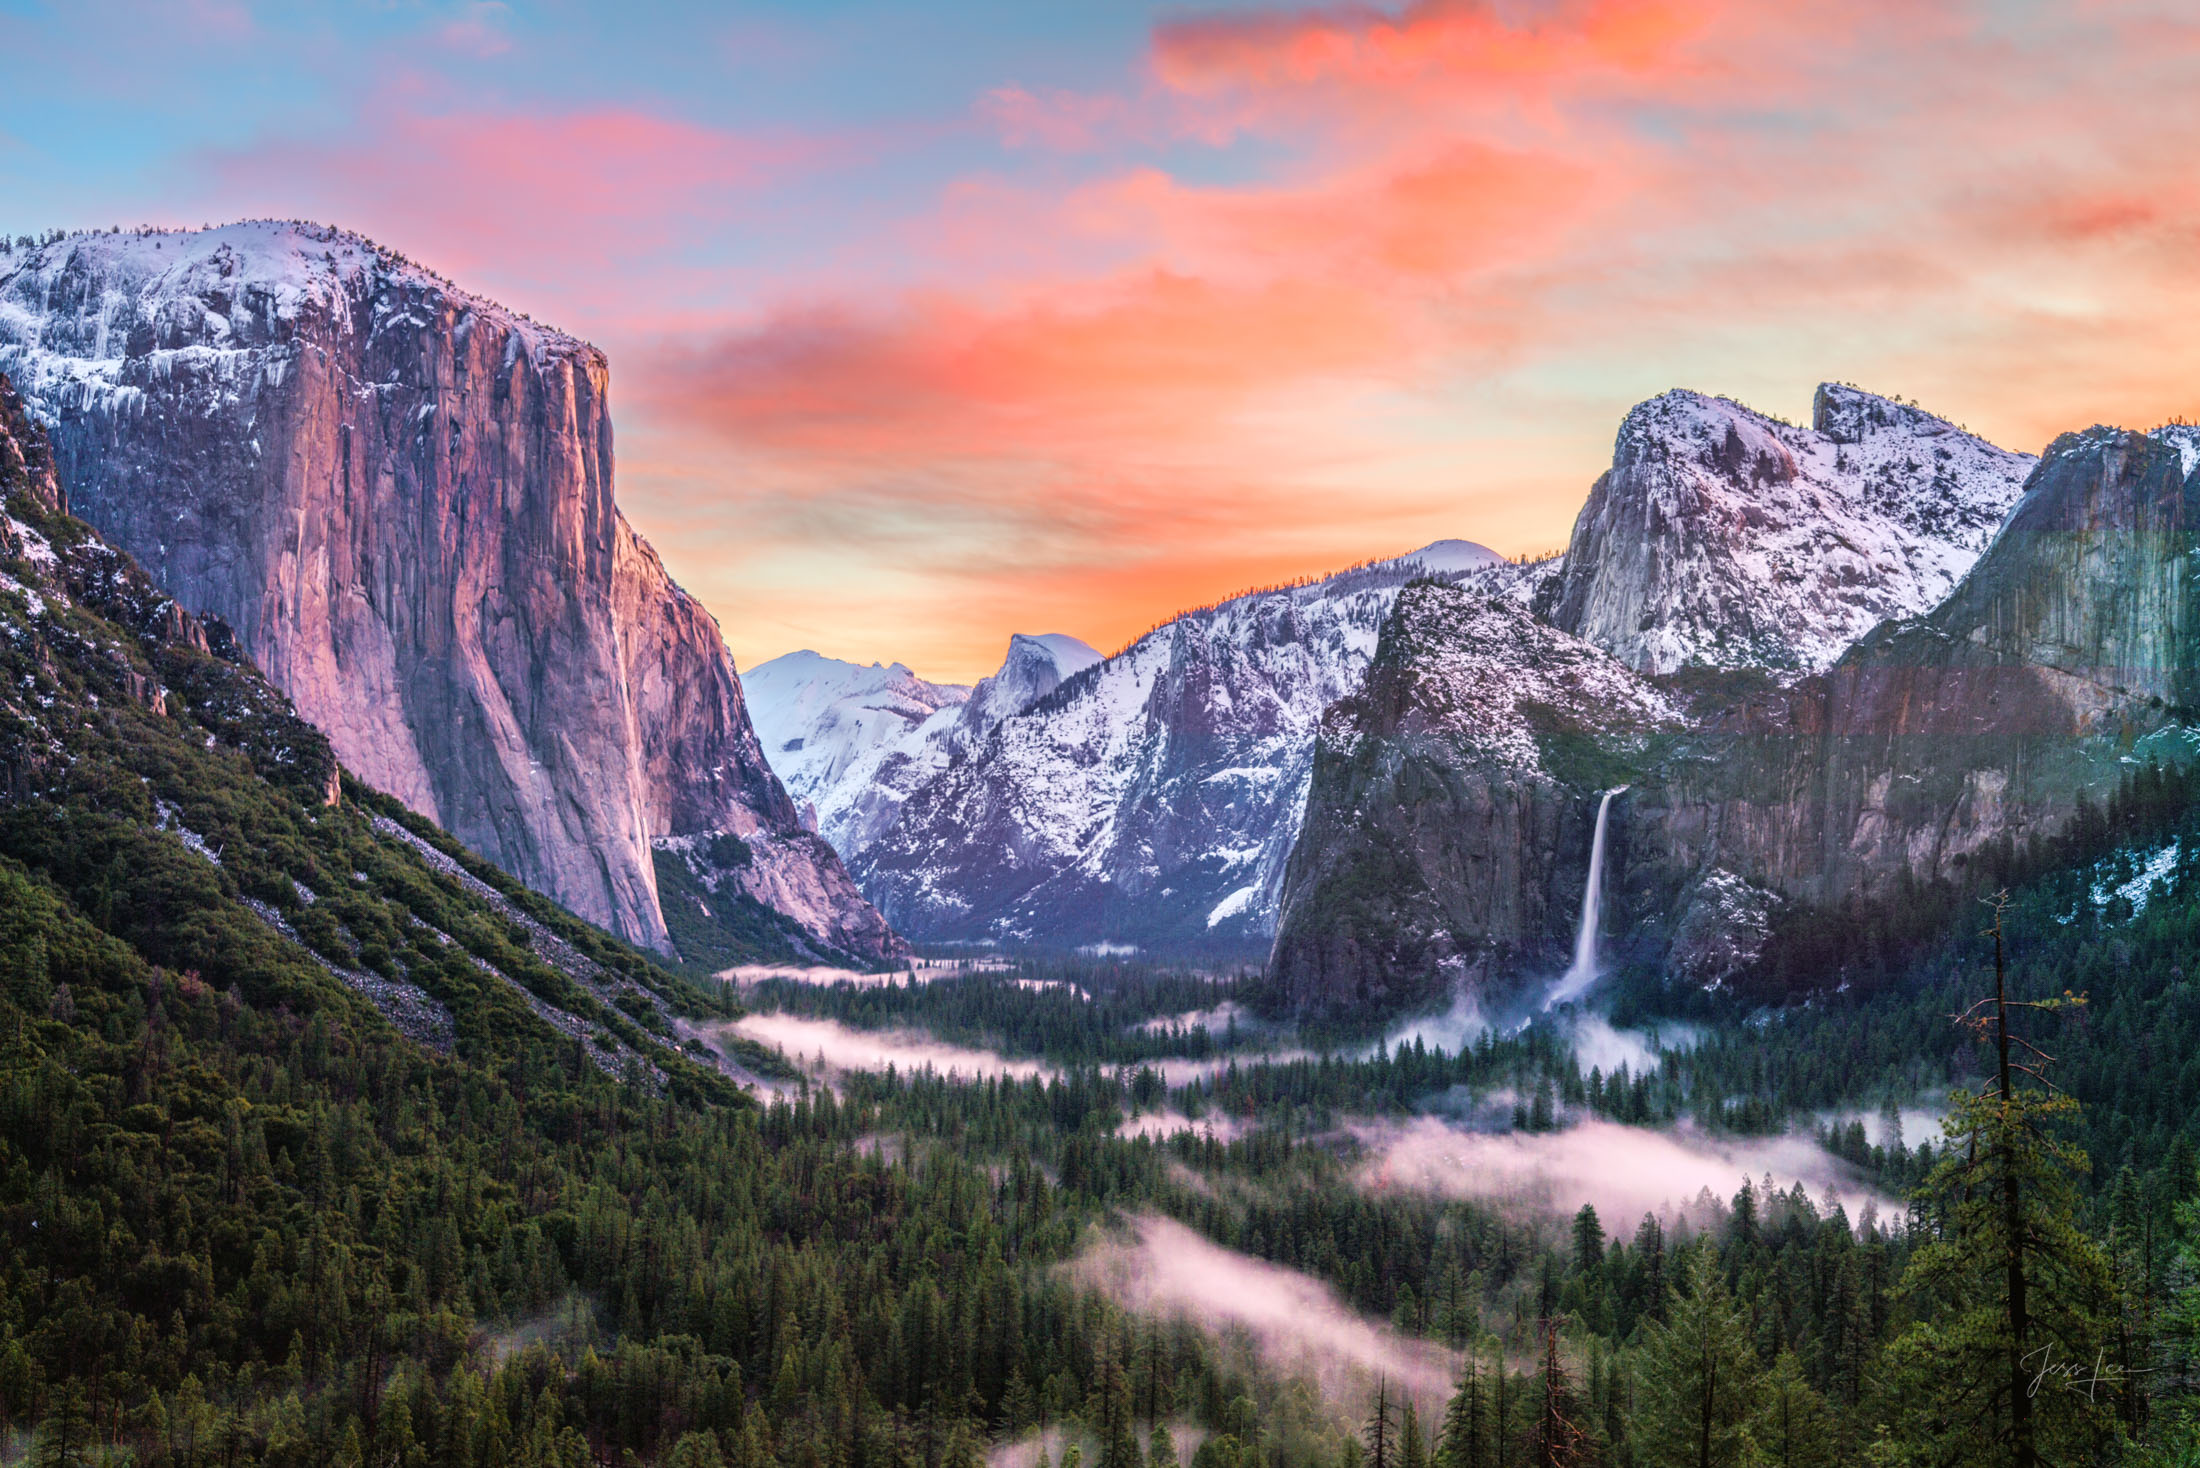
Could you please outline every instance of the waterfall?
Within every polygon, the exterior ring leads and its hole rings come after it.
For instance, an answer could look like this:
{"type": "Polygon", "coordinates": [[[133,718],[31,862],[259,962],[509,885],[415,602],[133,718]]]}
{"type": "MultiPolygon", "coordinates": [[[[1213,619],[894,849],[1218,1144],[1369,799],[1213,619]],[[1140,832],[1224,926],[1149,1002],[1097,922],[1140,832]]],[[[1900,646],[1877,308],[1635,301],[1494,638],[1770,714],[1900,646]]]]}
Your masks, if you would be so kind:
{"type": "Polygon", "coordinates": [[[1552,986],[1542,1006],[1545,1011],[1580,998],[1598,978],[1597,945],[1602,876],[1609,806],[1613,798],[1627,787],[1617,787],[1603,792],[1597,811],[1588,874],[1572,963],[1568,969],[1552,986]]]}

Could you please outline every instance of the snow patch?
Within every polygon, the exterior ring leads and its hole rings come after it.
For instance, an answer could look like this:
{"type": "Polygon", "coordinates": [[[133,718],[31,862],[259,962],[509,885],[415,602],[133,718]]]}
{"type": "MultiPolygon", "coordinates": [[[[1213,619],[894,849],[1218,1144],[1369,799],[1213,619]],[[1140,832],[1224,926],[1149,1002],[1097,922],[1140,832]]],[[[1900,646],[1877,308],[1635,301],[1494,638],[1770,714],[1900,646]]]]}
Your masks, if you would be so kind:
{"type": "Polygon", "coordinates": [[[1241,916],[1248,912],[1261,892],[1258,884],[1249,884],[1231,892],[1212,908],[1206,920],[1207,927],[1211,929],[1228,919],[1241,916]]]}

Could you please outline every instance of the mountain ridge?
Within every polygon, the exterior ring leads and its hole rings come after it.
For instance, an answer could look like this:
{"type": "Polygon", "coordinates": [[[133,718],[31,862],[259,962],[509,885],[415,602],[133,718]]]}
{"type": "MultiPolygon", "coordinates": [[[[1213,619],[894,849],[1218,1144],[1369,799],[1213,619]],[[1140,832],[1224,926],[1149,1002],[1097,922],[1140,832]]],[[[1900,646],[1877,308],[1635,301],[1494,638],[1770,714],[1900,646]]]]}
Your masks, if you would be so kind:
{"type": "Polygon", "coordinates": [[[1611,468],[1595,482],[1574,526],[1562,570],[1542,592],[1537,610],[1554,625],[1599,644],[1643,671],[1667,673],[1684,666],[1759,667],[1791,676],[1821,671],[1879,621],[1928,611],[1954,588],[2014,502],[2035,457],[2002,450],[1921,409],[1841,384],[1824,383],[1814,392],[1812,425],[1804,429],[1704,393],[1675,389],[1634,406],[1619,426],[1611,468]]]}
{"type": "MultiPolygon", "coordinates": [[[[896,821],[853,862],[860,882],[893,922],[918,937],[954,941],[1238,945],[1265,940],[1298,818],[1321,710],[1356,686],[1392,597],[1428,569],[1410,555],[1283,587],[1261,589],[1180,614],[1113,655],[1075,673],[991,730],[982,744],[911,793],[896,821]]],[[[1529,573],[1485,551],[1473,570],[1443,573],[1510,584],[1529,573]]]]}

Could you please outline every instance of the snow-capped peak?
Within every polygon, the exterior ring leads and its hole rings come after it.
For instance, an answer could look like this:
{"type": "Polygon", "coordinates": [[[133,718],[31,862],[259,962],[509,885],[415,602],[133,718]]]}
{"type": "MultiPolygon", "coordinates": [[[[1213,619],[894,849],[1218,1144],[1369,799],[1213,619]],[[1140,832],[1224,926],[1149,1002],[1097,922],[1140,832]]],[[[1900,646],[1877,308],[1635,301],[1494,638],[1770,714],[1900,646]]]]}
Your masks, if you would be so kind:
{"type": "Polygon", "coordinates": [[[1046,634],[1012,634],[1012,644],[1019,640],[1037,643],[1052,657],[1059,676],[1065,679],[1103,660],[1103,655],[1081,639],[1066,634],[1050,633],[1046,634]]]}
{"type": "Polygon", "coordinates": [[[1817,389],[1811,428],[1788,424],[1723,398],[1677,389],[1636,406],[1619,429],[1612,469],[1598,480],[1577,522],[1563,568],[1539,596],[1538,607],[1554,624],[1596,643],[1640,670],[1663,673],[1690,664],[1761,667],[1798,674],[1823,669],[1881,620],[1919,614],[1943,599],[1985,548],[2036,460],[2002,450],[1916,407],[1838,383],[1817,389]]]}
{"type": "MultiPolygon", "coordinates": [[[[898,926],[924,938],[1241,942],[1269,932],[1286,862],[1299,829],[1322,709],[1358,688],[1399,588],[1430,574],[1497,596],[1532,573],[1467,542],[1442,542],[1420,553],[1367,564],[1318,581],[1252,592],[1180,615],[994,726],[982,743],[908,798],[896,823],[852,861],[898,926]]],[[[1001,681],[1040,650],[1027,639],[1015,639],[1001,681]]]]}
{"type": "Polygon", "coordinates": [[[900,797],[937,767],[924,759],[927,736],[948,730],[972,690],[966,685],[929,683],[899,663],[862,665],[803,650],[761,663],[742,676],[744,694],[766,758],[809,823],[845,854],[891,819],[900,797]]]}
{"type": "Polygon", "coordinates": [[[1102,661],[1100,653],[1073,635],[1013,634],[1000,671],[973,686],[929,683],[900,663],[862,665],[801,650],[759,665],[742,679],[767,759],[807,818],[844,856],[853,858],[891,824],[908,794],[975,747],[1000,721],[1020,713],[1070,677],[1102,661]]]}
{"type": "Polygon", "coordinates": [[[58,381],[78,380],[95,392],[110,386],[122,361],[177,351],[237,352],[279,344],[307,317],[343,322],[358,333],[428,324],[417,310],[439,300],[506,325],[537,362],[576,355],[601,363],[594,347],[461,289],[426,267],[357,234],[307,221],[254,220],[194,230],[85,231],[0,258],[0,365],[33,400],[48,401],[58,381]]]}

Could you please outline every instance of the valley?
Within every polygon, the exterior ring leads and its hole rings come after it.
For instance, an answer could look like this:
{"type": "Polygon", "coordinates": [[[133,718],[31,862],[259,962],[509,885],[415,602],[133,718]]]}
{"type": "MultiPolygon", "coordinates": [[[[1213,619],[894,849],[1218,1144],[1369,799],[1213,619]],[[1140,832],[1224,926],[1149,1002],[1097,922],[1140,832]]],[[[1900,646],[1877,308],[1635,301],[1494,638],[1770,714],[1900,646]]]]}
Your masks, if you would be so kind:
{"type": "Polygon", "coordinates": [[[663,1463],[683,1468],[1440,1468],[1701,1462],[1715,1422],[1726,1463],[1999,1462],[2010,1267],[2036,1288],[2027,1346],[2097,1363],[2090,1387],[2041,1398],[2031,1430],[2067,1462],[2164,1463],[2192,1447],[2200,998],[2184,968],[2200,929],[2192,431],[2089,429],[2019,456],[1901,402],[1828,383],[1807,428],[1684,391],[1629,411],[1562,556],[1512,560],[1460,539],[1186,610],[1108,654],[1065,633],[1013,634],[997,672],[967,686],[799,651],[739,672],[716,624],[627,525],[612,495],[606,358],[353,235],[265,223],[53,238],[0,268],[0,945],[0,1462],[434,1468],[663,1463]]]}

